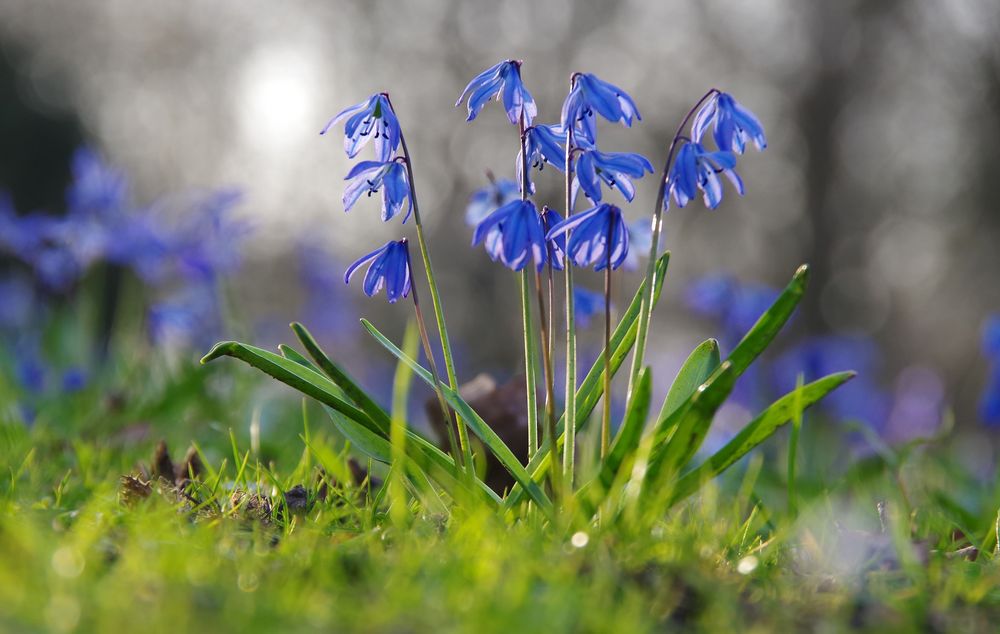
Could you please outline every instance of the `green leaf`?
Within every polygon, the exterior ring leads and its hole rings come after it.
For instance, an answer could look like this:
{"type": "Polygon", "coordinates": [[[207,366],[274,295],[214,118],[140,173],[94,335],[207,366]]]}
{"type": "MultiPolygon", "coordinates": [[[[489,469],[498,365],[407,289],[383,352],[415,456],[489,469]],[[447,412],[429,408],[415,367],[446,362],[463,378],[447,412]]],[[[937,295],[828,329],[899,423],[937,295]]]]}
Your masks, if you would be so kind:
{"type": "Polygon", "coordinates": [[[603,461],[597,476],[592,480],[580,488],[577,496],[579,501],[586,506],[585,510],[592,515],[603,500],[607,492],[612,486],[622,466],[635,451],[639,445],[650,408],[652,388],[652,371],[647,367],[641,371],[627,407],[624,419],[607,455],[603,461]]]}
{"type": "Polygon", "coordinates": [[[717,476],[795,417],[800,410],[807,408],[855,376],[854,372],[842,372],[827,376],[785,395],[771,405],[749,423],[727,444],[698,467],[683,475],[678,481],[673,489],[671,504],[678,502],[694,492],[705,482],[717,476]]]}
{"type": "Polygon", "coordinates": [[[708,339],[694,349],[681,367],[670,388],[659,413],[658,421],[663,421],[680,408],[711,375],[721,365],[719,345],[715,339],[708,339]]]}
{"type": "Polygon", "coordinates": [[[324,352],[306,328],[301,323],[293,322],[290,326],[300,342],[322,372],[328,377],[361,409],[366,412],[375,423],[388,434],[390,429],[390,418],[387,412],[377,403],[341,368],[324,352]]]}
{"type": "MultiPolygon", "coordinates": [[[[610,342],[612,352],[610,356],[612,377],[616,374],[635,342],[637,334],[639,314],[645,285],[645,280],[639,286],[633,299],[613,333],[610,342]]],[[[603,350],[577,389],[577,407],[576,426],[577,430],[583,429],[603,393],[603,379],[604,367],[603,350]]],[[[545,439],[540,444],[539,450],[529,462],[527,469],[535,482],[540,482],[546,477],[550,464],[549,440],[545,439]]],[[[670,252],[666,252],[657,260],[653,301],[654,308],[660,296],[670,256],[670,252]]],[[[512,508],[523,500],[523,492],[519,486],[515,485],[507,496],[505,504],[508,509],[512,508]]],[[[565,414],[557,421],[557,448],[561,447],[564,440],[565,414]]]]}
{"type": "MultiPolygon", "coordinates": [[[[516,482],[526,489],[529,496],[547,513],[551,514],[553,505],[537,483],[533,482],[524,467],[505,443],[456,391],[451,389],[448,385],[438,382],[447,403],[453,407],[466,424],[479,438],[514,478],[516,482]]],[[[420,378],[433,388],[434,382],[431,373],[403,352],[366,320],[362,318],[361,323],[379,343],[398,359],[409,365],[420,378]]]]}

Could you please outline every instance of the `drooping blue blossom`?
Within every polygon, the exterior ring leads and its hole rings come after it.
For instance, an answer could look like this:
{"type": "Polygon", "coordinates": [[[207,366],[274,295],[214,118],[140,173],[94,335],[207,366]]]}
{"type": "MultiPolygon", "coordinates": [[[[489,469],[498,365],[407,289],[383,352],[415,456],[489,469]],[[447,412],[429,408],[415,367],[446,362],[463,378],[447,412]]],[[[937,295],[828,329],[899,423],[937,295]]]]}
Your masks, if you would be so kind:
{"type": "Polygon", "coordinates": [[[635,197],[635,188],[631,179],[642,177],[646,171],[653,173],[652,164],[640,154],[620,152],[607,153],[591,148],[581,151],[576,161],[576,180],[583,192],[592,202],[597,203],[602,200],[602,180],[610,189],[617,189],[630,203],[635,197]]]}
{"type": "Polygon", "coordinates": [[[576,285],[573,290],[574,304],[574,315],[577,325],[583,328],[587,328],[593,317],[601,313],[604,309],[604,294],[576,285]]]}
{"type": "Polygon", "coordinates": [[[640,257],[648,254],[652,244],[652,224],[650,220],[646,219],[641,219],[628,224],[629,240],[629,252],[623,265],[626,270],[634,271],[639,269],[640,257]]]}
{"type": "Polygon", "coordinates": [[[383,221],[388,221],[402,211],[405,202],[406,212],[403,218],[403,224],[407,221],[412,211],[410,200],[410,189],[407,180],[405,167],[400,161],[391,160],[386,162],[372,161],[363,161],[354,166],[345,179],[349,181],[342,198],[346,212],[350,210],[364,193],[370,195],[381,191],[382,210],[381,217],[383,221]]]}
{"type": "Polygon", "coordinates": [[[474,246],[486,240],[486,249],[494,261],[498,260],[513,271],[521,271],[533,258],[537,270],[541,270],[547,260],[547,247],[542,220],[534,203],[529,200],[517,200],[507,204],[493,212],[478,225],[474,233],[473,240],[474,246]]]}
{"type": "MultiPolygon", "coordinates": [[[[541,124],[527,128],[525,132],[525,148],[529,165],[540,170],[547,164],[551,164],[560,171],[565,171],[565,145],[567,136],[561,125],[555,124],[541,124]]],[[[521,160],[521,154],[519,151],[516,167],[520,170],[521,160]]]]}
{"type": "Polygon", "coordinates": [[[987,381],[980,403],[980,416],[983,422],[991,426],[1000,425],[1000,315],[989,317],[983,329],[982,346],[983,353],[987,359],[989,366],[987,381]]]}
{"type": "Polygon", "coordinates": [[[610,264],[613,270],[618,268],[626,259],[629,248],[628,230],[620,209],[616,206],[606,203],[602,203],[594,207],[574,215],[559,223],[549,231],[546,237],[551,240],[572,231],[569,235],[566,252],[573,263],[580,267],[594,266],[594,271],[601,271],[610,264]]]}
{"type": "Polygon", "coordinates": [[[692,125],[692,138],[697,143],[701,143],[703,136],[710,126],[714,125],[714,139],[719,150],[743,154],[747,141],[752,141],[759,151],[765,150],[767,143],[763,126],[754,114],[740,104],[728,93],[721,92],[716,94],[705,103],[696,115],[692,125]]]}
{"type": "Polygon", "coordinates": [[[472,226],[477,225],[491,213],[500,207],[520,198],[518,184],[510,179],[498,179],[473,193],[466,208],[465,217],[466,223],[472,226]]]}
{"type": "Polygon", "coordinates": [[[354,158],[367,143],[374,139],[375,147],[375,155],[378,161],[385,162],[391,159],[399,146],[401,135],[399,123],[387,95],[383,93],[376,93],[366,100],[345,109],[332,118],[320,132],[322,136],[334,125],[345,119],[344,149],[349,158],[354,158]]]}
{"type": "Polygon", "coordinates": [[[468,95],[468,121],[474,120],[490,98],[502,99],[509,122],[517,126],[522,116],[529,127],[537,113],[537,107],[531,95],[523,84],[520,74],[521,61],[516,60],[505,60],[484,71],[472,79],[454,105],[458,107],[468,95]]]}
{"type": "Polygon", "coordinates": [[[717,174],[723,173],[732,183],[741,196],[745,192],[742,181],[734,169],[736,164],[735,154],[727,151],[708,151],[699,142],[685,143],[679,151],[670,172],[667,183],[667,194],[664,198],[664,207],[668,208],[671,194],[679,207],[683,207],[697,195],[697,189],[702,191],[705,204],[711,209],[716,209],[722,200],[722,184],[717,174]]]}
{"type": "Polygon", "coordinates": [[[596,127],[595,112],[614,123],[620,122],[629,128],[634,120],[641,120],[640,114],[633,99],[619,87],[606,82],[589,73],[577,73],[574,78],[573,85],[563,105],[561,118],[562,128],[567,129],[571,126],[591,142],[596,141],[596,127]]]}
{"type": "Polygon", "coordinates": [[[398,241],[390,241],[381,247],[367,254],[350,265],[345,273],[344,280],[348,284],[356,270],[367,264],[368,269],[363,282],[363,292],[373,298],[384,285],[389,303],[395,303],[398,299],[407,297],[411,288],[410,260],[406,238],[398,241]]]}

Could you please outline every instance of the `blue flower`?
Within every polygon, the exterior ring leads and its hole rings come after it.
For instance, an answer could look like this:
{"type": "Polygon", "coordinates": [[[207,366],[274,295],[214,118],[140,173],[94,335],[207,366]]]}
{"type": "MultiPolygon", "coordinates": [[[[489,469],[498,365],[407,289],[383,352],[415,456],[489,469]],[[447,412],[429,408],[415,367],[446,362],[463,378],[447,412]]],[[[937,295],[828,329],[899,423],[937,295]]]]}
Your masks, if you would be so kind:
{"type": "Polygon", "coordinates": [[[412,208],[410,204],[410,190],[407,180],[405,167],[400,161],[392,160],[387,162],[371,161],[363,161],[354,166],[345,179],[351,181],[346,188],[342,198],[346,212],[352,208],[363,193],[370,195],[377,192],[381,189],[382,207],[381,217],[383,221],[388,221],[403,210],[404,201],[407,206],[406,213],[403,219],[404,224],[411,214],[412,208]]]}
{"type": "Polygon", "coordinates": [[[63,393],[70,393],[79,391],[85,388],[88,382],[88,378],[85,370],[77,366],[66,369],[62,374],[61,385],[63,393]]]}
{"type": "Polygon", "coordinates": [[[574,126],[588,139],[592,141],[596,139],[596,129],[595,112],[612,122],[620,122],[629,128],[634,119],[642,120],[633,99],[620,88],[601,80],[592,74],[579,73],[575,75],[572,88],[563,104],[561,120],[564,129],[574,126]]]}
{"type": "Polygon", "coordinates": [[[546,238],[550,240],[573,230],[568,239],[567,252],[574,264],[581,267],[594,266],[594,271],[600,271],[607,267],[609,260],[613,270],[618,268],[626,259],[629,245],[628,231],[619,207],[610,204],[602,203],[592,208],[569,217],[552,228],[546,238]]]}
{"type": "Polygon", "coordinates": [[[515,271],[521,271],[533,257],[537,270],[541,270],[547,259],[547,248],[542,220],[533,202],[525,200],[516,200],[496,210],[480,223],[474,232],[473,241],[474,246],[486,239],[486,248],[492,259],[501,261],[507,267],[515,271]]]}
{"type": "Polygon", "coordinates": [[[374,297],[385,284],[388,303],[394,303],[401,297],[405,298],[409,294],[411,287],[410,260],[406,238],[398,241],[391,241],[354,262],[347,270],[344,277],[345,283],[349,282],[355,271],[363,265],[368,264],[368,269],[363,282],[363,292],[370,297],[374,297]]]}
{"type": "Polygon", "coordinates": [[[653,173],[652,164],[643,156],[633,153],[607,153],[592,149],[585,149],[579,155],[576,165],[576,178],[585,195],[596,204],[602,200],[601,180],[610,188],[619,190],[630,203],[635,195],[635,189],[631,179],[642,177],[646,171],[653,173]]]}
{"type": "Polygon", "coordinates": [[[155,345],[170,347],[204,347],[219,339],[223,335],[224,327],[219,302],[219,289],[215,282],[208,280],[186,285],[164,299],[153,304],[148,311],[147,322],[148,333],[151,340],[155,345]]]}
{"type": "Polygon", "coordinates": [[[577,323],[580,327],[585,328],[589,325],[593,317],[603,311],[604,307],[604,297],[603,293],[590,290],[580,286],[575,286],[573,290],[574,304],[574,315],[577,323]]]}
{"type": "Polygon", "coordinates": [[[740,104],[728,93],[720,92],[703,106],[696,115],[692,127],[693,141],[700,143],[704,134],[710,126],[714,123],[714,138],[719,150],[743,154],[747,141],[751,139],[759,151],[765,149],[767,144],[763,126],[754,114],[740,104]]]}
{"type": "MultiPolygon", "coordinates": [[[[541,170],[545,164],[551,164],[561,171],[565,169],[565,153],[564,146],[567,136],[561,125],[555,124],[537,125],[527,128],[525,132],[525,147],[530,165],[541,170]]],[[[519,152],[517,164],[519,170],[521,162],[521,155],[519,152]]]]}
{"type": "Polygon", "coordinates": [[[473,193],[467,206],[465,216],[466,223],[473,226],[477,225],[491,213],[502,206],[520,198],[518,183],[510,179],[499,179],[473,193]]]}
{"type": "Polygon", "coordinates": [[[390,160],[399,145],[401,134],[398,120],[385,93],[379,93],[373,95],[368,99],[345,109],[332,118],[321,131],[321,135],[325,134],[331,127],[342,120],[346,119],[345,128],[344,148],[348,157],[353,158],[370,140],[375,139],[375,153],[378,160],[384,162],[390,160]]]}
{"type": "Polygon", "coordinates": [[[495,97],[498,101],[502,97],[509,122],[514,125],[518,124],[523,115],[526,125],[530,126],[533,118],[537,115],[536,104],[521,80],[520,71],[521,62],[516,60],[505,60],[484,71],[475,77],[466,87],[455,104],[459,106],[468,94],[468,121],[474,120],[488,100],[495,97]]]}
{"type": "Polygon", "coordinates": [[[679,207],[683,207],[697,195],[697,189],[703,190],[705,204],[711,209],[717,208],[722,199],[722,185],[718,175],[721,171],[727,176],[741,196],[744,192],[744,187],[741,179],[735,171],[736,159],[732,152],[724,151],[708,152],[700,143],[692,142],[682,146],[671,169],[667,184],[668,194],[664,199],[665,209],[669,204],[670,193],[679,207]]]}
{"type": "MultiPolygon", "coordinates": [[[[197,282],[214,280],[238,269],[241,262],[240,246],[243,239],[250,231],[249,225],[232,219],[232,213],[242,199],[242,193],[235,189],[224,189],[195,197],[189,223],[179,231],[173,242],[172,248],[179,264],[181,273],[188,278],[197,282]]],[[[148,236],[150,249],[163,248],[156,236],[148,236]]],[[[135,252],[130,255],[138,267],[141,259],[135,252]]],[[[148,266],[155,267],[156,263],[150,262],[148,266]]],[[[154,251],[151,255],[155,258],[158,254],[154,251]]]]}

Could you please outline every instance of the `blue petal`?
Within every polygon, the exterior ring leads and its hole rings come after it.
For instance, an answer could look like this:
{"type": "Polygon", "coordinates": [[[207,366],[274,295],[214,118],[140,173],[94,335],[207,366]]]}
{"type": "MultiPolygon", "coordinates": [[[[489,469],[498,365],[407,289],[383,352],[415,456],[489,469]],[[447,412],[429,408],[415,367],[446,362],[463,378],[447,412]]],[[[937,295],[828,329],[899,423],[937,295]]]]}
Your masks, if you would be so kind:
{"type": "Polygon", "coordinates": [[[386,244],[363,256],[350,265],[346,271],[344,277],[345,284],[349,282],[354,273],[357,269],[378,256],[386,250],[391,243],[386,244]]]}

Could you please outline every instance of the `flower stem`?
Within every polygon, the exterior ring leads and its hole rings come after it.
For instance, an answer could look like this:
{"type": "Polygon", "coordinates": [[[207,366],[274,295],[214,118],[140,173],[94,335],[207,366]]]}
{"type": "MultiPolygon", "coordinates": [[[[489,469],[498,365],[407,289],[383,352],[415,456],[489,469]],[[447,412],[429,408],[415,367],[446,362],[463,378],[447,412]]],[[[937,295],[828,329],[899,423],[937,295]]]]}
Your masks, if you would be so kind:
{"type": "MultiPolygon", "coordinates": [[[[459,387],[441,301],[423,229],[415,187],[411,158],[404,135],[400,129],[400,143],[410,191],[410,197],[418,243],[428,283],[448,379],[451,389],[457,393],[459,387]]],[[[456,412],[455,419],[459,442],[466,469],[471,474],[474,468],[471,447],[464,423],[456,412]]],[[[434,357],[428,349],[428,359],[432,366],[434,357]]]]}
{"type": "MultiPolygon", "coordinates": [[[[566,370],[565,393],[565,436],[563,462],[563,476],[568,490],[572,490],[574,473],[576,424],[576,338],[575,327],[572,266],[567,253],[567,260],[564,267],[565,279],[566,331],[566,370]]],[[[567,137],[565,156],[565,203],[567,220],[572,214],[572,158],[574,138],[574,128],[573,121],[565,122],[567,137]]],[[[557,461],[556,438],[553,430],[551,441],[552,461],[551,474],[558,474],[557,461]]],[[[575,78],[575,74],[571,81],[571,91],[575,78]]],[[[567,233],[567,245],[571,235],[567,233]]]]}
{"type": "MultiPolygon", "coordinates": [[[[536,268],[535,277],[535,283],[541,323],[540,325],[541,337],[543,341],[542,347],[543,369],[546,393],[544,408],[546,432],[551,438],[555,437],[556,422],[554,408],[554,380],[551,353],[552,347],[551,329],[549,328],[551,313],[546,317],[545,303],[543,298],[540,273],[536,268]]],[[[549,309],[551,312],[551,293],[550,295],[549,309]]],[[[550,270],[550,282],[551,280],[551,268],[550,270]]],[[[551,283],[549,288],[551,292],[551,283]]]]}
{"type": "MultiPolygon", "coordinates": [[[[451,427],[450,411],[443,393],[433,352],[431,348],[424,318],[420,306],[416,284],[411,284],[411,293],[418,330],[434,383],[436,393],[442,414],[445,419],[445,427],[448,431],[450,447],[457,466],[461,461],[461,455],[455,441],[455,437],[451,427]]],[[[470,473],[473,466],[471,461],[466,463],[470,473]]],[[[460,424],[455,414],[455,425],[460,424]]],[[[407,257],[409,260],[409,253],[407,249],[407,257]]]]}
{"type": "Polygon", "coordinates": [[[520,281],[525,359],[525,371],[528,429],[528,461],[538,449],[538,436],[537,401],[535,367],[536,354],[530,307],[529,272],[527,268],[521,271],[520,281]]]}
{"type": "Polygon", "coordinates": [[[667,190],[669,173],[679,141],[683,138],[682,134],[691,119],[706,100],[719,93],[718,89],[712,88],[702,96],[688,112],[681,122],[671,142],[661,176],[653,211],[652,236],[645,278],[646,283],[640,309],[638,329],[632,361],[628,391],[630,397],[637,380],[639,372],[643,365],[643,359],[648,337],[648,332],[652,309],[652,296],[655,285],[656,258],[658,253],[664,203],[667,190]]]}
{"type": "Polygon", "coordinates": [[[611,312],[611,233],[613,225],[609,222],[609,227],[606,247],[607,255],[604,279],[604,297],[605,319],[604,346],[604,388],[601,433],[600,455],[602,460],[606,457],[610,443],[611,401],[611,373],[610,364],[611,312]]]}

